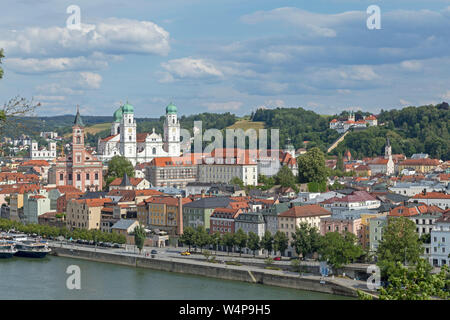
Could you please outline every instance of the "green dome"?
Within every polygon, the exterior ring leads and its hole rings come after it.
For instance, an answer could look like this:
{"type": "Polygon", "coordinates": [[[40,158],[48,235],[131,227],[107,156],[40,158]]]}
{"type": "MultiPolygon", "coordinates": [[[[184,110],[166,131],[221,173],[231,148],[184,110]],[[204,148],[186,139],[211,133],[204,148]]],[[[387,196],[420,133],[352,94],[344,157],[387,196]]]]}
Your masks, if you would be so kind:
{"type": "Polygon", "coordinates": [[[128,113],[134,113],[134,107],[131,105],[127,103],[121,108],[123,109],[123,113],[127,114],[128,113]]]}
{"type": "Polygon", "coordinates": [[[177,112],[177,107],[171,102],[166,108],[166,114],[176,114],[177,112]]]}
{"type": "Polygon", "coordinates": [[[122,106],[120,107],[115,111],[113,115],[114,121],[115,122],[120,122],[122,117],[123,112],[123,108],[122,106]]]}

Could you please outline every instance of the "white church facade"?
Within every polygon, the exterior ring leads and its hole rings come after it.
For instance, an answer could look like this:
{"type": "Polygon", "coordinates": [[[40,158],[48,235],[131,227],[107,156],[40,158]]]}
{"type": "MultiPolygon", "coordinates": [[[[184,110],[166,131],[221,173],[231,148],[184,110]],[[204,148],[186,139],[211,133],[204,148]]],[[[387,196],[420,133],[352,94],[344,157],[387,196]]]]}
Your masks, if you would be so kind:
{"type": "Polygon", "coordinates": [[[98,156],[100,160],[106,162],[115,156],[124,156],[135,165],[139,163],[149,162],[155,158],[162,157],[177,157],[181,155],[180,138],[180,124],[177,115],[177,107],[171,103],[166,107],[166,117],[164,123],[164,131],[163,136],[156,134],[154,128],[152,133],[137,133],[136,122],[134,118],[134,107],[127,103],[114,112],[114,120],[111,126],[111,135],[98,141],[98,156]]]}

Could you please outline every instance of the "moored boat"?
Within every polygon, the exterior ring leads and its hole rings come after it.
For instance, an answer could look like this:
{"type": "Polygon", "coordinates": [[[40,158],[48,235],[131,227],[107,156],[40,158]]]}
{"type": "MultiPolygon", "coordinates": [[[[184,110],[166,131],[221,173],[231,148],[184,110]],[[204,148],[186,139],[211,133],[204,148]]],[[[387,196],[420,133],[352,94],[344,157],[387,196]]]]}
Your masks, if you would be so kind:
{"type": "Polygon", "coordinates": [[[14,243],[6,242],[0,242],[0,258],[10,258],[17,253],[17,249],[15,249],[14,243]]]}
{"type": "Polygon", "coordinates": [[[24,241],[20,242],[17,242],[15,248],[16,246],[17,251],[16,256],[27,257],[38,258],[42,258],[46,256],[51,250],[48,246],[47,243],[30,241],[24,241]]]}

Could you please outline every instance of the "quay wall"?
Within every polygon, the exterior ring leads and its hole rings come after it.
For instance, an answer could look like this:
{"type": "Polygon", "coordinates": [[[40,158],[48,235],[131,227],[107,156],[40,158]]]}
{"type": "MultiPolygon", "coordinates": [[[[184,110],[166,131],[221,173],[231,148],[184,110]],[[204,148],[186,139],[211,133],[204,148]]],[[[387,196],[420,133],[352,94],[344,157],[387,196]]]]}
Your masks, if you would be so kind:
{"type": "Polygon", "coordinates": [[[193,263],[176,260],[133,256],[124,254],[110,253],[78,249],[73,249],[57,247],[52,247],[52,254],[58,256],[74,258],[121,265],[146,268],[163,271],[202,276],[228,280],[240,281],[289,288],[354,297],[358,297],[355,289],[337,283],[330,279],[326,280],[325,284],[321,284],[318,280],[288,275],[275,274],[269,272],[249,270],[236,266],[216,264],[207,265],[204,263],[193,263]]]}

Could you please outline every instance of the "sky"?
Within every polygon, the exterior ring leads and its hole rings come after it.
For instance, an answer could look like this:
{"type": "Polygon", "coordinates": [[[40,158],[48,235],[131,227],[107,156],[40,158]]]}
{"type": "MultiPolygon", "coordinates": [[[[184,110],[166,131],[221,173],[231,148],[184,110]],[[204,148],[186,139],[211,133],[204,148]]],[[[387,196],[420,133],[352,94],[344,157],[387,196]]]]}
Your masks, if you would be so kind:
{"type": "Polygon", "coordinates": [[[4,49],[5,57],[2,62],[4,76],[0,83],[0,97],[3,103],[17,95],[42,103],[36,113],[42,116],[74,113],[78,104],[83,115],[111,115],[120,104],[128,102],[134,106],[137,117],[158,117],[164,114],[165,107],[170,101],[177,105],[179,114],[186,115],[204,112],[230,112],[242,116],[261,107],[300,107],[330,116],[345,110],[361,110],[377,113],[381,110],[438,103],[450,100],[450,0],[317,0],[311,1],[253,0],[41,0],[3,0],[0,15],[0,48],[4,49]],[[71,5],[79,5],[81,26],[78,31],[67,28],[66,22],[70,15],[66,9],[71,5]],[[381,29],[369,29],[367,7],[377,5],[380,9],[381,29]]]}

